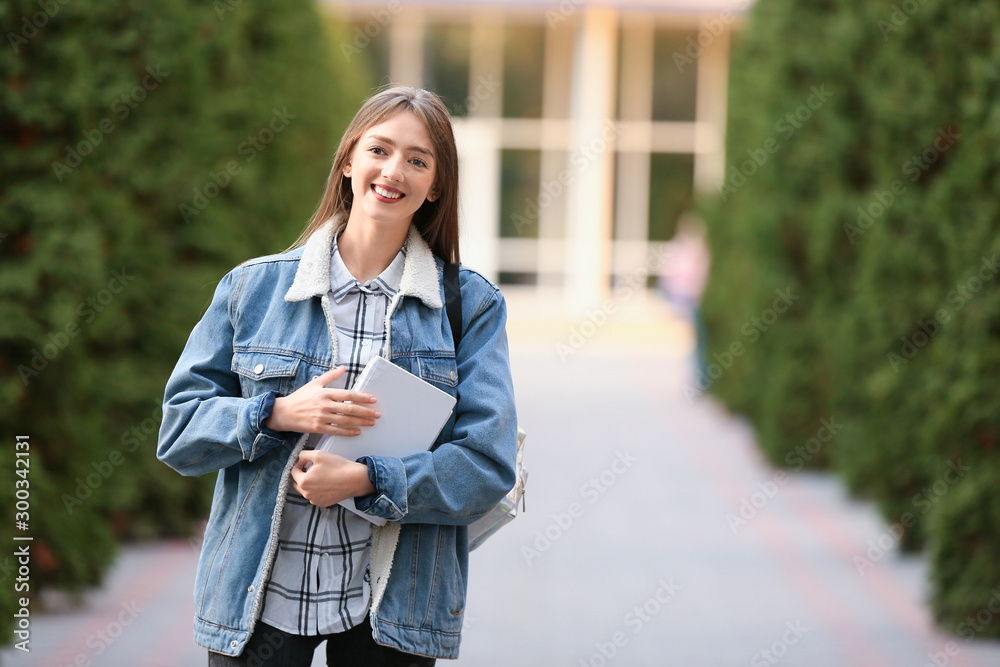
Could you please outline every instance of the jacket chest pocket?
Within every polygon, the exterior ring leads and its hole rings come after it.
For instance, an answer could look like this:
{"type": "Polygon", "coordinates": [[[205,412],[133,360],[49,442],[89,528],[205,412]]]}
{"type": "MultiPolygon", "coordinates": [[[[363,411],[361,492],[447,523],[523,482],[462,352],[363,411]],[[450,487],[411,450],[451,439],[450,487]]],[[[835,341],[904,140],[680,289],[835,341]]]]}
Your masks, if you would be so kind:
{"type": "Polygon", "coordinates": [[[455,389],[458,383],[457,366],[455,357],[416,357],[417,375],[422,379],[437,386],[455,396],[455,389]]]}
{"type": "Polygon", "coordinates": [[[284,395],[292,393],[301,358],[266,352],[233,352],[232,370],[239,375],[243,398],[255,396],[271,391],[275,391],[284,395]]]}

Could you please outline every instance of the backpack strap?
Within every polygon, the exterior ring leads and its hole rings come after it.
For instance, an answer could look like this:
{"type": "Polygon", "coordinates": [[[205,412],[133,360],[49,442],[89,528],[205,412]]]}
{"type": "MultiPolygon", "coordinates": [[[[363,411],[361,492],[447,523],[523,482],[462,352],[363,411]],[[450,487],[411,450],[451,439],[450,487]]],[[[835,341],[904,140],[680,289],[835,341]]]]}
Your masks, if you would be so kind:
{"type": "MultiPolygon", "coordinates": [[[[462,335],[462,312],[461,293],[458,275],[459,264],[448,262],[444,266],[443,281],[445,296],[445,304],[446,312],[452,332],[457,357],[457,348],[462,335]]],[[[438,444],[431,445],[430,451],[437,450],[438,444]]]]}
{"type": "Polygon", "coordinates": [[[444,264],[444,279],[443,277],[446,310],[453,336],[454,344],[456,351],[462,336],[462,299],[458,273],[459,267],[458,263],[449,262],[444,264]]]}

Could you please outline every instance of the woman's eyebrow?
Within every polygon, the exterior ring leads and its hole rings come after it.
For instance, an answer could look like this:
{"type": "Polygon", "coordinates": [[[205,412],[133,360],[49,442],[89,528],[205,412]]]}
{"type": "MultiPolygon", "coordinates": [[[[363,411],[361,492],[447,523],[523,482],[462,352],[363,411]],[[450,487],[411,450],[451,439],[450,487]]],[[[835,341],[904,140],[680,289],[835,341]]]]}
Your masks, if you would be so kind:
{"type": "MultiPolygon", "coordinates": [[[[370,135],[371,138],[377,140],[395,147],[397,146],[396,142],[389,138],[382,135],[374,135],[370,135]]],[[[418,146],[410,146],[406,149],[414,152],[418,152],[433,157],[433,154],[431,150],[418,146]]]]}

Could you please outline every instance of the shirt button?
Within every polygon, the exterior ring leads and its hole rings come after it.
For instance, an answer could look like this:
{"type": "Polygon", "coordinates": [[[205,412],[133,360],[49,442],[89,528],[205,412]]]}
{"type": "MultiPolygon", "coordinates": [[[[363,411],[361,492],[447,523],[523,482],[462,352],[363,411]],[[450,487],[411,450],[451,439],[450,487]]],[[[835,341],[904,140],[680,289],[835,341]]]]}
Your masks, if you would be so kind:
{"type": "Polygon", "coordinates": [[[366,298],[366,302],[369,306],[373,305],[375,301],[375,297],[373,296],[367,296],[366,298]]]}
{"type": "Polygon", "coordinates": [[[321,554],[322,558],[324,558],[328,557],[329,554],[327,553],[323,553],[321,554]]]}
{"type": "Polygon", "coordinates": [[[263,364],[257,364],[254,369],[254,373],[259,375],[263,372],[264,368],[263,364]]]}

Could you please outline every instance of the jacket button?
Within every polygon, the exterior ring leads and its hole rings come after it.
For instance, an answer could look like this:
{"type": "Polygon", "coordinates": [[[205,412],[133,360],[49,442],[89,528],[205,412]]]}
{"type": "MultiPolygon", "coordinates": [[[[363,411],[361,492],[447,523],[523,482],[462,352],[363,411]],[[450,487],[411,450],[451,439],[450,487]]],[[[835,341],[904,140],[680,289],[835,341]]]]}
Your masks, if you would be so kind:
{"type": "Polygon", "coordinates": [[[252,585],[251,584],[248,588],[248,592],[253,593],[254,591],[254,586],[252,585]]]}
{"type": "Polygon", "coordinates": [[[232,640],[230,646],[232,647],[230,648],[235,648],[238,646],[238,642],[236,640],[232,640]]]}
{"type": "Polygon", "coordinates": [[[457,379],[457,375],[456,371],[452,370],[449,375],[452,381],[454,381],[457,379]]]}
{"type": "Polygon", "coordinates": [[[259,375],[259,374],[263,372],[264,368],[263,364],[257,364],[254,369],[254,373],[259,375]]]}

